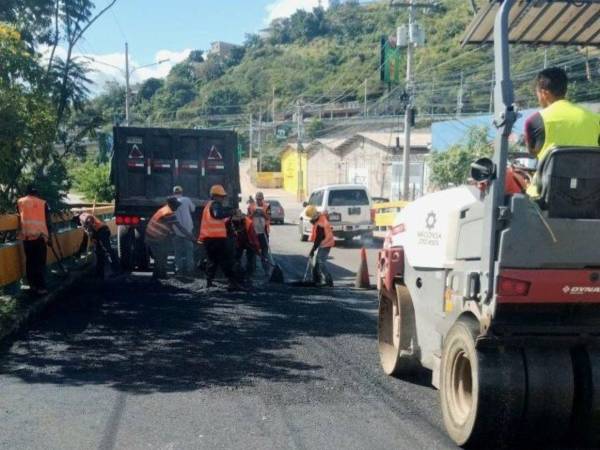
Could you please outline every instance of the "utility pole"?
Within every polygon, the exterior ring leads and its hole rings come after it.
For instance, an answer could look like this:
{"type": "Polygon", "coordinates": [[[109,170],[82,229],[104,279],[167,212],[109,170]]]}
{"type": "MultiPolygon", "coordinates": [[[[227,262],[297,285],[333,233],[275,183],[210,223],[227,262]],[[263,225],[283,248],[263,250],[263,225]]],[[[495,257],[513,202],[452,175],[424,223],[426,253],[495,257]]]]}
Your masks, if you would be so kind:
{"type": "Polygon", "coordinates": [[[125,106],[125,118],[126,126],[129,126],[129,108],[130,86],[130,76],[129,65],[128,48],[128,44],[129,43],[125,42],[125,77],[126,83],[125,106]]]}
{"type": "Polygon", "coordinates": [[[276,102],[275,93],[275,86],[273,86],[272,89],[272,108],[271,112],[272,116],[272,121],[273,131],[274,135],[276,135],[276,131],[275,114],[275,106],[276,102]]]}
{"type": "MultiPolygon", "coordinates": [[[[302,202],[304,195],[304,175],[302,165],[302,146],[301,131],[302,111],[301,107],[300,100],[297,100],[297,109],[296,113],[297,125],[297,146],[298,168],[298,200],[302,202]]],[[[308,170],[308,157],[307,159],[306,169],[308,170]]]]}
{"type": "Polygon", "coordinates": [[[262,107],[260,107],[259,110],[258,131],[258,151],[259,155],[258,166],[258,172],[262,172],[262,144],[261,140],[262,122],[262,107]]]}
{"type": "Polygon", "coordinates": [[[421,8],[432,9],[436,8],[435,3],[429,1],[417,3],[415,0],[403,1],[399,1],[391,0],[390,6],[395,7],[408,7],[409,16],[408,27],[406,30],[404,26],[397,29],[397,47],[406,47],[407,64],[406,81],[406,91],[408,98],[406,105],[404,121],[404,140],[403,163],[403,175],[402,192],[404,200],[409,200],[410,196],[410,166],[411,132],[412,121],[414,118],[414,110],[415,88],[413,81],[413,55],[416,45],[424,45],[424,34],[422,29],[416,21],[415,17],[416,9],[421,8]]]}
{"type": "Polygon", "coordinates": [[[249,131],[249,149],[250,171],[250,176],[252,180],[253,166],[253,117],[251,112],[250,116],[249,131]]]}
{"type": "Polygon", "coordinates": [[[414,43],[415,17],[415,11],[414,0],[410,0],[409,9],[408,37],[406,51],[407,62],[406,75],[406,88],[408,95],[408,99],[405,111],[404,124],[404,140],[403,163],[403,177],[402,192],[404,200],[409,200],[410,195],[409,191],[410,169],[411,132],[411,122],[413,103],[413,81],[412,76],[414,43]]]}
{"type": "Polygon", "coordinates": [[[463,105],[463,71],[461,71],[460,78],[460,85],[459,89],[457,93],[457,106],[456,108],[457,114],[459,117],[462,113],[463,105]]]}
{"type": "Polygon", "coordinates": [[[368,79],[365,79],[364,84],[364,117],[366,118],[368,117],[367,98],[368,89],[367,82],[368,84],[368,79]]]}

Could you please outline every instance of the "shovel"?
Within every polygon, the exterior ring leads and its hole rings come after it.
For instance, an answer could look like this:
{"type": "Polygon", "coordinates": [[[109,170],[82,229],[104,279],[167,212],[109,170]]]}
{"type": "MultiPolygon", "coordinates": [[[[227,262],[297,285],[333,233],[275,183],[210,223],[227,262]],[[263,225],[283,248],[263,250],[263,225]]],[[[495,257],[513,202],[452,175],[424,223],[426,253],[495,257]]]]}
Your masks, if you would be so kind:
{"type": "MultiPolygon", "coordinates": [[[[59,267],[63,275],[64,276],[68,276],[68,271],[67,271],[62,263],[62,259],[58,254],[55,249],[53,245],[50,245],[51,252],[52,252],[59,267]]],[[[55,242],[58,242],[57,238],[55,242]]]]}
{"type": "Polygon", "coordinates": [[[304,275],[302,280],[290,283],[288,285],[299,287],[315,287],[316,283],[312,279],[313,265],[311,257],[308,257],[307,263],[304,275]]]}

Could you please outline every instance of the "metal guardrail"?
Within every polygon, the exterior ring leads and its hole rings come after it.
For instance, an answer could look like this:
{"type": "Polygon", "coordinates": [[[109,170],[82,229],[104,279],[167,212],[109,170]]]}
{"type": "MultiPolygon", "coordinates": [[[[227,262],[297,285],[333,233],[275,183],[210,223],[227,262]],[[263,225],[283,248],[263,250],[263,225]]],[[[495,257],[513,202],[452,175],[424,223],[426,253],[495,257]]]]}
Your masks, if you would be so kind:
{"type": "MultiPolygon", "coordinates": [[[[25,271],[25,258],[21,243],[16,238],[19,225],[18,215],[14,214],[0,215],[0,287],[8,285],[23,278],[25,271]]],[[[104,220],[109,226],[113,235],[116,231],[116,226],[114,220],[114,206],[109,206],[75,208],[70,212],[52,214],[52,221],[56,238],[63,256],[68,257],[73,255],[78,251],[83,235],[82,229],[75,229],[70,221],[75,213],[84,212],[89,212],[104,220]]],[[[53,252],[48,252],[47,265],[56,262],[53,252]]]]}
{"type": "Polygon", "coordinates": [[[388,231],[392,226],[397,213],[403,208],[411,202],[399,200],[399,201],[380,203],[375,203],[372,207],[375,211],[375,218],[374,237],[383,239],[388,231]]]}

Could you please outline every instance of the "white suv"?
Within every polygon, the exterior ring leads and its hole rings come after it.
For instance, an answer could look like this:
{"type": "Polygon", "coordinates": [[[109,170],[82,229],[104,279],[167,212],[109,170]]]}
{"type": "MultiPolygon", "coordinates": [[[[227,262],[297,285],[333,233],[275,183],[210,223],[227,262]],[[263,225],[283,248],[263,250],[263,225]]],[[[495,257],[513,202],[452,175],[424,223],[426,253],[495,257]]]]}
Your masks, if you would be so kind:
{"type": "MultiPolygon", "coordinates": [[[[356,236],[363,238],[370,238],[373,234],[373,223],[371,213],[371,201],[366,187],[362,185],[345,184],[323,186],[312,192],[307,203],[306,201],[303,206],[314,205],[319,212],[326,211],[333,229],[334,236],[349,241],[356,236]]],[[[309,217],[304,216],[304,209],[299,218],[299,231],[301,240],[306,241],[310,235],[312,228],[309,217]]]]}

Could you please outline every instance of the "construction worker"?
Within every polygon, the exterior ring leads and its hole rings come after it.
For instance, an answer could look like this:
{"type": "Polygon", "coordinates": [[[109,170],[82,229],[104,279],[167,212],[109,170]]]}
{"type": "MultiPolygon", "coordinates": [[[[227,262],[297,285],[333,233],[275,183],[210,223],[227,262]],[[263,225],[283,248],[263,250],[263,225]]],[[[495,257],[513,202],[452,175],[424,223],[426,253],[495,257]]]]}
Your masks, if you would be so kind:
{"type": "Polygon", "coordinates": [[[234,277],[233,265],[234,265],[231,221],[230,220],[233,212],[230,208],[226,208],[223,204],[227,194],[223,186],[217,184],[210,187],[210,193],[211,199],[204,207],[201,218],[200,229],[198,239],[204,246],[207,258],[206,273],[207,287],[212,287],[218,267],[220,267],[222,271],[229,281],[229,289],[235,290],[240,288],[234,277]]]}
{"type": "Polygon", "coordinates": [[[173,191],[174,197],[178,199],[180,205],[175,212],[178,222],[187,232],[185,236],[179,229],[175,229],[174,241],[175,263],[178,276],[192,276],[194,269],[194,243],[187,237],[192,234],[193,226],[192,214],[196,208],[193,202],[187,197],[183,195],[183,188],[180,186],[174,186],[173,191]]]}
{"type": "Polygon", "coordinates": [[[270,253],[269,244],[270,222],[270,216],[271,212],[269,203],[265,201],[263,193],[259,191],[255,196],[256,200],[253,202],[249,202],[248,210],[248,214],[251,218],[256,236],[257,236],[260,246],[260,253],[263,269],[266,274],[269,274],[269,269],[273,264],[270,253]]]}
{"type": "MultiPolygon", "coordinates": [[[[594,113],[565,99],[568,86],[568,77],[563,69],[555,67],[545,69],[538,73],[535,84],[535,89],[539,104],[544,109],[531,115],[525,122],[525,142],[529,152],[538,159],[538,165],[547,156],[552,148],[570,146],[595,147],[600,145],[600,115],[594,113]]],[[[534,180],[526,191],[529,195],[535,197],[539,195],[534,180]]]]}
{"type": "Polygon", "coordinates": [[[28,186],[26,190],[26,195],[18,199],[17,204],[17,209],[19,216],[19,229],[17,237],[22,242],[26,260],[26,277],[31,291],[36,294],[40,295],[44,295],[48,293],[45,280],[45,270],[47,258],[47,246],[52,247],[51,234],[51,220],[49,207],[46,201],[40,198],[39,194],[36,188],[32,186],[28,186]]]}
{"type": "Polygon", "coordinates": [[[253,223],[251,219],[239,210],[234,213],[231,220],[233,231],[235,238],[235,255],[236,265],[238,272],[243,273],[248,277],[252,276],[255,271],[256,262],[255,255],[260,253],[260,244],[257,236],[254,230],[253,223]],[[246,264],[244,269],[242,261],[245,253],[246,257],[246,264]]]}
{"type": "Polygon", "coordinates": [[[331,248],[334,247],[335,243],[332,227],[327,217],[326,213],[319,213],[314,205],[308,205],[305,211],[305,215],[310,218],[310,220],[313,226],[309,241],[313,242],[313,246],[308,257],[312,258],[316,256],[313,271],[313,279],[316,284],[322,283],[327,286],[333,287],[333,279],[327,267],[327,261],[331,248]]]}
{"type": "Polygon", "coordinates": [[[167,278],[167,261],[168,257],[170,240],[176,228],[191,240],[195,242],[195,238],[178,222],[175,212],[179,208],[180,204],[178,199],[174,197],[167,198],[167,204],[159,209],[151,218],[146,227],[145,236],[146,242],[150,247],[154,261],[153,277],[156,279],[162,279],[167,278]]]}
{"type": "Polygon", "coordinates": [[[106,260],[108,260],[111,266],[113,275],[120,273],[120,267],[118,258],[111,244],[111,233],[107,224],[90,213],[84,212],[73,217],[72,221],[74,225],[83,227],[84,233],[83,238],[76,256],[79,256],[87,250],[88,242],[91,241],[94,246],[94,250],[96,255],[96,275],[100,278],[104,278],[106,260]]]}

